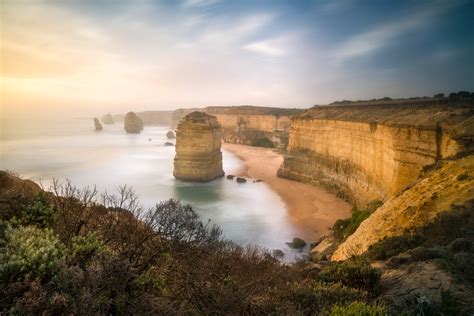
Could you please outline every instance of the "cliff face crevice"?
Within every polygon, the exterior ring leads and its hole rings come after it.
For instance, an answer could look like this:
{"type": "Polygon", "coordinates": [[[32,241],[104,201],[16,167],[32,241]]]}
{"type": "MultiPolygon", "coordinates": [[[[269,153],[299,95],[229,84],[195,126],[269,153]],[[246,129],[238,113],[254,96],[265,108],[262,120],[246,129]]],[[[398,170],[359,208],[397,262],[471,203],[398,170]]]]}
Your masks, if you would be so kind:
{"type": "Polygon", "coordinates": [[[372,106],[331,106],[314,108],[294,117],[291,122],[288,153],[278,173],[282,177],[322,186],[342,197],[360,206],[374,199],[386,200],[417,179],[424,168],[434,164],[441,159],[450,158],[460,154],[472,152],[473,123],[470,106],[457,106],[453,107],[434,105],[417,107],[400,105],[396,106],[376,105],[372,106]]]}

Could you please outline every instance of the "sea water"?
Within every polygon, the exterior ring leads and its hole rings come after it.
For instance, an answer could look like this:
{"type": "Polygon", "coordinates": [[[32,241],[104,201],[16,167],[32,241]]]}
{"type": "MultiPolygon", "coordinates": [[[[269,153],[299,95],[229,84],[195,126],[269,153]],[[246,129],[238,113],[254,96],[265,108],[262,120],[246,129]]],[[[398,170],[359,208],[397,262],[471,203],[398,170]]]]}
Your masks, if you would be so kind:
{"type": "MultiPolygon", "coordinates": [[[[305,228],[295,226],[288,217],[285,206],[279,197],[263,182],[256,183],[249,181],[243,184],[222,178],[206,183],[189,183],[173,179],[173,170],[174,146],[166,146],[165,142],[175,142],[166,138],[169,126],[146,126],[141,134],[127,134],[123,128],[123,122],[112,125],[104,125],[104,131],[96,132],[91,118],[31,119],[11,119],[3,118],[1,122],[0,155],[0,169],[13,171],[24,178],[40,182],[46,190],[51,184],[53,179],[64,180],[69,179],[77,187],[96,186],[99,192],[115,193],[120,185],[127,185],[132,187],[145,208],[151,208],[158,202],[174,198],[192,206],[204,222],[210,221],[222,228],[225,237],[241,245],[251,244],[271,249],[283,249],[287,261],[304,254],[289,248],[286,243],[294,237],[307,235],[305,228]]],[[[242,162],[231,153],[223,150],[223,166],[226,174],[232,174],[242,167],[242,162]]]]}

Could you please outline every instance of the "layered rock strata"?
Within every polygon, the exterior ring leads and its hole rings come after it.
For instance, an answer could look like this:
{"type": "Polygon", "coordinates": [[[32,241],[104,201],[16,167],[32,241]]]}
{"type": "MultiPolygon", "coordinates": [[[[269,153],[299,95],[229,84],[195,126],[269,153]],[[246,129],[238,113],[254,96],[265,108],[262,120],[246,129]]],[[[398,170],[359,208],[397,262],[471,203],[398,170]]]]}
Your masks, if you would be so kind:
{"type": "Polygon", "coordinates": [[[93,121],[94,121],[95,131],[102,131],[103,129],[103,127],[99,121],[98,118],[94,118],[93,121]]]}
{"type": "Polygon", "coordinates": [[[356,204],[362,206],[372,200],[386,200],[418,178],[423,169],[442,159],[450,158],[472,152],[474,147],[474,108],[472,104],[458,104],[454,106],[429,100],[423,101],[412,100],[408,102],[395,100],[390,103],[378,104],[360,104],[316,107],[293,117],[290,131],[288,153],[278,173],[282,177],[322,186],[356,204]]]}
{"type": "Polygon", "coordinates": [[[143,121],[133,112],[128,112],[125,117],[124,122],[124,129],[125,129],[127,133],[140,133],[143,129],[143,121]]]}
{"type": "Polygon", "coordinates": [[[222,135],[221,126],[215,117],[201,112],[192,112],[184,117],[178,125],[176,133],[176,155],[174,161],[174,169],[173,173],[175,178],[186,181],[203,182],[209,181],[224,176],[222,165],[221,141],[222,135]]]}

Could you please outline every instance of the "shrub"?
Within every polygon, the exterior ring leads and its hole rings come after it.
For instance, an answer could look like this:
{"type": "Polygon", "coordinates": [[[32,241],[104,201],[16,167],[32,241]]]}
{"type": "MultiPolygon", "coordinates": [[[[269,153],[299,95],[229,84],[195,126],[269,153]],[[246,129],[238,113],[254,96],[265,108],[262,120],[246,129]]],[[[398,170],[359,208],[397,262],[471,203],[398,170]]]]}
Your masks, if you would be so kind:
{"type": "Polygon", "coordinates": [[[40,196],[31,202],[27,205],[25,210],[25,214],[22,219],[22,223],[25,225],[34,225],[38,226],[42,228],[50,227],[54,221],[55,213],[53,207],[49,204],[44,196],[40,195],[40,196]]]}
{"type": "Polygon", "coordinates": [[[386,238],[370,246],[369,247],[367,253],[366,252],[367,257],[373,260],[385,260],[415,247],[419,245],[422,241],[420,237],[416,235],[407,234],[400,236],[386,237],[386,238]]]}
{"type": "Polygon", "coordinates": [[[362,222],[370,216],[370,213],[363,211],[357,210],[355,207],[352,211],[351,217],[346,219],[340,219],[336,221],[332,228],[333,233],[336,240],[341,241],[345,240],[349,236],[354,233],[362,222]]]}
{"type": "Polygon", "coordinates": [[[459,174],[456,178],[458,181],[462,181],[468,179],[469,177],[470,176],[466,173],[461,173],[463,174],[459,174]]]}
{"type": "Polygon", "coordinates": [[[84,236],[74,236],[71,240],[71,254],[74,261],[84,265],[87,261],[99,254],[105,250],[105,246],[97,237],[95,233],[89,233],[84,236]]]}
{"type": "Polygon", "coordinates": [[[251,146],[260,147],[270,148],[274,148],[275,146],[273,142],[268,138],[266,137],[263,137],[261,138],[252,139],[251,142],[251,146]]]}
{"type": "Polygon", "coordinates": [[[40,276],[54,272],[64,253],[64,247],[51,229],[42,229],[32,226],[14,228],[8,227],[5,233],[6,239],[6,246],[0,250],[0,278],[4,279],[8,277],[18,278],[25,274],[31,274],[36,276],[40,276]]]}
{"type": "Polygon", "coordinates": [[[343,262],[339,262],[324,269],[319,274],[319,278],[325,282],[339,282],[346,286],[363,290],[370,292],[374,292],[380,280],[381,274],[379,270],[372,267],[371,266],[368,261],[361,257],[355,257],[343,262]]]}
{"type": "Polygon", "coordinates": [[[376,305],[370,305],[363,302],[356,301],[347,306],[338,305],[334,305],[329,314],[329,316],[382,316],[388,314],[384,308],[384,307],[376,305]]]}

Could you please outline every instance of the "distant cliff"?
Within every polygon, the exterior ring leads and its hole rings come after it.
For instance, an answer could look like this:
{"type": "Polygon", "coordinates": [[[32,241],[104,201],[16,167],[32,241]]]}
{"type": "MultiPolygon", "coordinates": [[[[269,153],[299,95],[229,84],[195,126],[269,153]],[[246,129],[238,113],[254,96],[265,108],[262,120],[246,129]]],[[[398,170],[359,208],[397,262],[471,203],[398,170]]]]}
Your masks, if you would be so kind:
{"type": "MultiPolygon", "coordinates": [[[[221,107],[208,107],[199,109],[195,108],[187,109],[180,109],[173,111],[155,111],[137,112],[137,114],[143,121],[144,125],[170,125],[174,130],[183,117],[191,112],[198,111],[206,113],[215,116],[222,127],[224,141],[231,143],[241,144],[264,147],[271,147],[286,148],[288,141],[288,135],[290,127],[290,117],[303,111],[299,109],[291,109],[267,107],[247,106],[225,106],[221,107]]],[[[116,114],[114,118],[117,122],[122,118],[116,114]]]]}
{"type": "Polygon", "coordinates": [[[324,106],[313,108],[293,117],[289,139],[288,154],[279,171],[279,176],[322,186],[359,206],[376,199],[385,201],[418,178],[423,169],[434,164],[441,159],[449,158],[473,152],[474,146],[474,106],[468,102],[454,105],[434,99],[416,99],[414,100],[393,100],[382,102],[351,103],[350,105],[324,106]]]}

